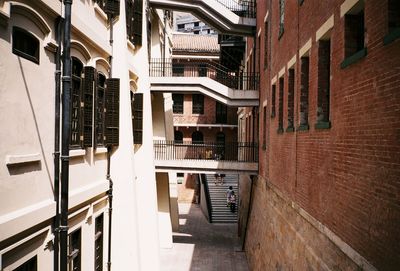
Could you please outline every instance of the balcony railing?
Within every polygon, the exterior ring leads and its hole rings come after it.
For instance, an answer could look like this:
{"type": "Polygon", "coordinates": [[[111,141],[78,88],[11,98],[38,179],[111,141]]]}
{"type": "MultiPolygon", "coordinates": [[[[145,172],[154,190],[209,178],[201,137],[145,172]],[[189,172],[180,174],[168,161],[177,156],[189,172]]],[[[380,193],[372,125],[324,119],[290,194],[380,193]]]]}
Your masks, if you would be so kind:
{"type": "Polygon", "coordinates": [[[172,141],[165,141],[155,140],[154,144],[155,160],[183,160],[187,159],[192,160],[210,160],[221,161],[248,162],[258,162],[258,144],[251,142],[233,142],[222,144],[214,142],[194,143],[190,141],[186,141],[179,143],[172,141]]]}
{"type": "Polygon", "coordinates": [[[242,90],[259,90],[259,73],[251,73],[230,71],[225,67],[218,64],[206,62],[174,62],[170,59],[152,59],[150,62],[150,77],[207,77],[233,89],[242,90]]]}
{"type": "Polygon", "coordinates": [[[241,17],[252,18],[256,18],[256,1],[254,0],[215,0],[230,10],[234,13],[241,17]]]}

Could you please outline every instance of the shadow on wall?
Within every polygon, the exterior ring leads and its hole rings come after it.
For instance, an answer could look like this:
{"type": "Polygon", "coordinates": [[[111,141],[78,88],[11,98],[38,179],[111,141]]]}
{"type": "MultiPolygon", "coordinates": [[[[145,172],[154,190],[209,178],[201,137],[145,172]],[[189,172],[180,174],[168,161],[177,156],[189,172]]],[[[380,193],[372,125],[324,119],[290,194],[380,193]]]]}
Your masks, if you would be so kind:
{"type": "Polygon", "coordinates": [[[198,181],[197,174],[185,174],[184,177],[179,177],[177,178],[182,178],[182,183],[178,185],[178,202],[185,203],[194,203],[198,202],[199,192],[199,185],[198,181]]]}

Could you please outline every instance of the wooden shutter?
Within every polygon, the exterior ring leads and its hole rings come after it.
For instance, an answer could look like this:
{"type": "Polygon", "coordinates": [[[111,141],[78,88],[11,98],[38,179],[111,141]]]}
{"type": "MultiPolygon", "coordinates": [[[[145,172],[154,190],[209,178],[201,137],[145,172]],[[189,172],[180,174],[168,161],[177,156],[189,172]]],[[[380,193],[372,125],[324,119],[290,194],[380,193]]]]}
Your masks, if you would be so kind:
{"type": "Polygon", "coordinates": [[[142,14],[143,6],[143,0],[134,0],[133,9],[134,14],[133,15],[133,44],[141,46],[142,44],[142,26],[143,18],[142,14]]]}
{"type": "Polygon", "coordinates": [[[134,144],[142,144],[143,140],[143,94],[141,93],[135,93],[134,96],[133,109],[134,113],[133,118],[133,128],[134,144]]]}
{"type": "Polygon", "coordinates": [[[105,91],[105,106],[106,110],[105,119],[105,144],[108,146],[119,146],[119,102],[120,80],[117,78],[111,78],[106,80],[105,91]]]}
{"type": "Polygon", "coordinates": [[[93,101],[94,91],[96,83],[96,69],[89,66],[84,67],[82,93],[83,107],[82,112],[83,110],[83,143],[84,147],[92,147],[93,131],[93,101]]]}
{"type": "Polygon", "coordinates": [[[104,12],[112,16],[119,16],[120,12],[120,0],[106,0],[104,12]]]}

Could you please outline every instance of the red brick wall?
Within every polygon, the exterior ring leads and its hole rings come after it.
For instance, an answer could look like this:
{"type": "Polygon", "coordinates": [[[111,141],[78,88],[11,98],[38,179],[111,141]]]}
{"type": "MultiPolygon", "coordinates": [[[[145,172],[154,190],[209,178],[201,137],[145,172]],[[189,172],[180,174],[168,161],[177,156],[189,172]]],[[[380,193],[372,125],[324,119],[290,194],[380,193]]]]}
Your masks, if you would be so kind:
{"type": "MultiPolygon", "coordinates": [[[[368,50],[367,56],[344,69],[340,67],[345,55],[344,40],[344,18],[340,18],[340,6],[344,0],[329,1],[305,0],[301,7],[297,1],[286,1],[284,35],[278,40],[279,24],[279,1],[273,1],[269,13],[271,47],[271,60],[267,70],[261,72],[260,106],[264,101],[268,101],[268,111],[270,116],[270,81],[297,53],[297,61],[295,65],[295,127],[299,126],[300,76],[300,64],[298,51],[311,37],[309,97],[309,130],[278,134],[278,117],[267,119],[267,146],[265,151],[260,149],[260,175],[275,185],[278,189],[333,232],[375,266],[383,270],[394,270],[400,266],[400,161],[400,38],[388,45],[383,45],[383,39],[387,32],[387,0],[377,1],[366,1],[365,8],[366,45],[368,50]],[[332,128],[320,130],[314,128],[317,118],[318,60],[318,46],[315,39],[315,33],[333,13],[335,23],[331,33],[331,55],[330,121],[332,128]]],[[[288,70],[285,74],[283,128],[287,127],[288,70]]],[[[257,23],[263,28],[265,15],[263,5],[270,1],[259,1],[257,23]]],[[[256,230],[247,234],[258,236],[261,232],[256,230]]],[[[260,201],[253,204],[262,206],[268,203],[260,201]]],[[[262,212],[263,208],[259,207],[252,212],[262,212]]],[[[252,213],[257,217],[265,217],[258,213],[252,213]]],[[[277,86],[276,106],[279,98],[277,86]]],[[[261,54],[265,53],[261,44],[261,54]]]]}

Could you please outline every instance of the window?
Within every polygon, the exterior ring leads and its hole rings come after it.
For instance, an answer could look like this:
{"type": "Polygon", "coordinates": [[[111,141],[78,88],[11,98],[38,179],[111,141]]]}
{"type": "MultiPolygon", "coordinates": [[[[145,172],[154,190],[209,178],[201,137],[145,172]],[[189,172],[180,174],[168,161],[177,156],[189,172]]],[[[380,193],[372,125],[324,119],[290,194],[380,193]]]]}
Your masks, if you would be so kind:
{"type": "Polygon", "coordinates": [[[224,160],[225,152],[225,134],[222,132],[218,132],[216,136],[216,142],[217,146],[216,151],[217,156],[216,156],[218,160],[224,160]]]}
{"type": "Polygon", "coordinates": [[[271,94],[271,104],[272,102],[271,111],[271,118],[274,118],[276,114],[276,85],[274,85],[276,84],[272,85],[271,94]]]}
{"type": "Polygon", "coordinates": [[[263,119],[262,136],[262,147],[265,151],[266,147],[266,134],[267,118],[267,109],[265,105],[263,108],[263,119]]]}
{"type": "Polygon", "coordinates": [[[388,33],[384,38],[384,44],[387,44],[395,40],[400,37],[400,1],[396,0],[388,0],[388,33]]]}
{"type": "Polygon", "coordinates": [[[103,74],[99,73],[97,75],[96,102],[95,109],[95,146],[104,146],[104,133],[105,107],[105,84],[106,78],[103,74]]]}
{"type": "Polygon", "coordinates": [[[280,39],[284,32],[284,22],[285,4],[285,0],[279,0],[279,32],[278,39],[280,39]]]}
{"type": "Polygon", "coordinates": [[[133,111],[133,128],[134,144],[142,144],[143,142],[143,94],[141,93],[136,93],[132,96],[134,96],[133,111]]]}
{"type": "Polygon", "coordinates": [[[141,46],[142,44],[142,23],[143,17],[142,19],[143,1],[141,0],[137,0],[133,1],[131,0],[127,0],[126,3],[126,20],[127,36],[128,40],[129,40],[135,45],[141,46]]]}
{"type": "Polygon", "coordinates": [[[287,127],[286,132],[290,132],[294,131],[294,92],[295,76],[295,72],[293,68],[288,70],[288,75],[289,73],[288,84],[288,96],[287,107],[288,105],[287,112],[288,116],[287,117],[287,127]]]}
{"type": "Polygon", "coordinates": [[[278,133],[282,133],[283,131],[283,114],[284,96],[283,98],[284,92],[284,79],[283,77],[279,79],[279,104],[278,121],[278,133]]]}
{"type": "Polygon", "coordinates": [[[179,24],[177,26],[179,31],[180,30],[185,28],[185,25],[183,24],[179,24]]]}
{"type": "Polygon", "coordinates": [[[227,106],[217,101],[216,104],[216,123],[219,124],[226,124],[227,122],[227,106]]]}
{"type": "Polygon", "coordinates": [[[70,148],[79,148],[83,147],[83,144],[81,136],[82,130],[82,119],[81,114],[82,116],[81,107],[81,78],[83,71],[83,64],[78,59],[73,57],[72,60],[72,77],[71,96],[71,100],[70,123],[71,123],[70,130],[70,148]]]}
{"type": "Polygon", "coordinates": [[[199,31],[194,31],[193,33],[197,35],[198,33],[199,35],[199,31]]]}
{"type": "Polygon", "coordinates": [[[365,32],[364,21],[364,1],[360,0],[345,16],[345,58],[341,65],[342,68],[344,68],[360,59],[366,55],[365,41],[365,37],[364,32],[365,32]]]}
{"type": "Polygon", "coordinates": [[[27,31],[21,28],[14,26],[12,36],[12,52],[17,55],[22,57],[35,63],[39,64],[39,40],[33,35],[27,31]]]}
{"type": "Polygon", "coordinates": [[[268,41],[269,43],[268,38],[268,22],[265,22],[264,37],[264,69],[266,69],[268,65],[268,41]]]}
{"type": "Polygon", "coordinates": [[[183,143],[183,133],[180,131],[174,131],[174,139],[175,143],[183,143]]]}
{"type": "Polygon", "coordinates": [[[76,230],[70,234],[69,235],[69,246],[68,244],[69,250],[69,256],[68,254],[69,262],[69,270],[72,271],[80,271],[81,269],[81,229],[77,229],[79,230],[76,230]]]}
{"type": "Polygon", "coordinates": [[[195,144],[203,144],[203,135],[200,131],[196,131],[192,133],[192,143],[195,144]]]}
{"type": "Polygon", "coordinates": [[[95,271],[102,271],[103,269],[103,238],[104,226],[103,228],[104,222],[104,214],[100,214],[95,220],[95,260],[94,258],[95,264],[95,271]]]}
{"type": "Polygon", "coordinates": [[[172,66],[172,70],[173,76],[184,76],[184,65],[182,64],[177,63],[173,63],[172,66]]]}
{"type": "Polygon", "coordinates": [[[330,40],[320,40],[318,44],[318,79],[317,116],[317,122],[315,126],[316,129],[330,128],[329,116],[330,106],[330,70],[331,44],[330,40]]]}
{"type": "Polygon", "coordinates": [[[199,22],[194,22],[194,27],[199,27],[199,22]]]}
{"type": "Polygon", "coordinates": [[[21,265],[15,269],[13,270],[16,271],[37,271],[37,256],[35,256],[29,260],[21,265]]]}
{"type": "Polygon", "coordinates": [[[183,103],[184,105],[184,95],[182,94],[172,94],[173,104],[173,113],[178,114],[183,114],[184,110],[183,103]]]}
{"type": "Polygon", "coordinates": [[[82,81],[82,85],[83,85],[82,89],[83,113],[83,143],[84,147],[89,147],[93,146],[92,142],[93,138],[93,100],[95,92],[96,84],[95,85],[97,73],[95,68],[87,66],[88,67],[84,67],[84,75],[82,81]]]}
{"type": "Polygon", "coordinates": [[[300,125],[298,129],[299,130],[308,130],[309,126],[308,125],[308,109],[309,103],[308,105],[309,87],[309,57],[301,57],[300,62],[301,67],[300,88],[300,125]]]}
{"type": "Polygon", "coordinates": [[[192,114],[204,114],[204,96],[200,94],[193,94],[192,97],[192,114]]]}
{"type": "Polygon", "coordinates": [[[199,78],[200,77],[206,77],[207,75],[207,65],[205,64],[199,64],[198,69],[199,78]]]}

